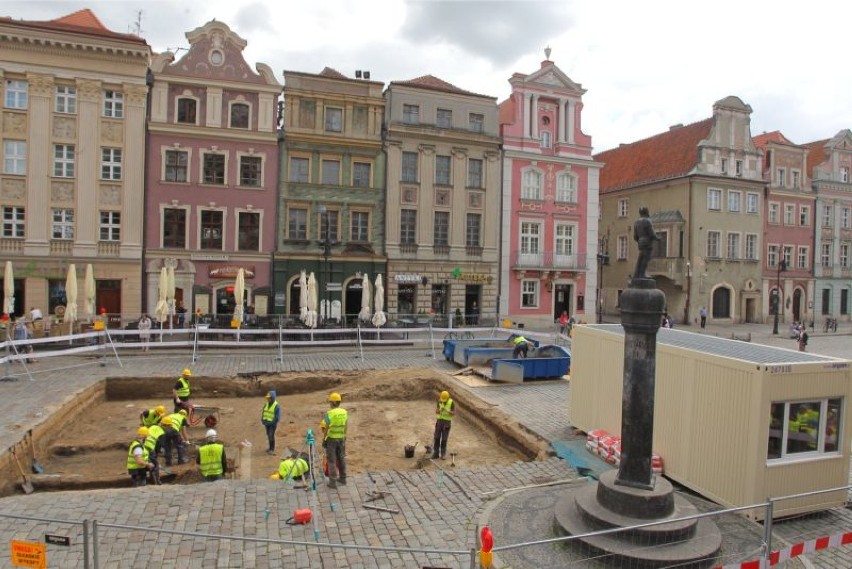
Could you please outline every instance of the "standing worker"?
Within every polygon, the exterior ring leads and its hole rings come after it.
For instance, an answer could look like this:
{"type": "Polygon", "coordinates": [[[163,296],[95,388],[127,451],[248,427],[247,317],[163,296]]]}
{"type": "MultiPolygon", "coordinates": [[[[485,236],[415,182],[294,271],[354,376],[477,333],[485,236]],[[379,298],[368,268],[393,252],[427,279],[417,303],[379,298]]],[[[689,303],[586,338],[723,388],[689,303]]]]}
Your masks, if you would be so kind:
{"type": "Polygon", "coordinates": [[[196,461],[199,465],[202,476],[210,482],[222,479],[226,468],[226,458],[223,444],[217,441],[217,432],[213,429],[209,429],[206,434],[206,443],[198,449],[198,453],[196,461]]]}
{"type": "Polygon", "coordinates": [[[434,434],[432,457],[434,459],[439,458],[446,459],[446,449],[452,420],[455,413],[454,403],[448,391],[442,391],[439,396],[436,408],[436,422],[434,434]]]}
{"type": "Polygon", "coordinates": [[[167,438],[164,445],[165,459],[166,466],[172,466],[172,447],[176,446],[178,460],[178,464],[184,464],[188,462],[185,455],[185,446],[188,442],[188,438],[186,425],[187,417],[187,411],[182,408],[179,412],[169,415],[161,420],[161,424],[166,424],[166,419],[169,419],[169,423],[173,430],[172,432],[167,432],[167,438]]]}
{"type": "Polygon", "coordinates": [[[140,418],[142,426],[149,427],[159,423],[166,413],[166,409],[162,404],[154,408],[145,410],[140,413],[140,418]]]}
{"type": "Polygon", "coordinates": [[[275,434],[280,417],[280,406],[276,399],[276,391],[272,390],[266,394],[266,402],[262,410],[262,422],[265,427],[268,441],[268,446],[266,453],[273,456],[275,452],[275,434]]]}
{"type": "Polygon", "coordinates": [[[148,460],[148,452],[143,445],[148,435],[148,429],[145,427],[139,427],[137,431],[136,438],[130,443],[127,460],[127,468],[133,483],[133,487],[146,486],[147,472],[154,467],[148,460]]]}
{"type": "Polygon", "coordinates": [[[174,403],[174,411],[177,412],[182,408],[186,408],[190,397],[190,384],[188,378],[192,376],[191,369],[185,368],[176,383],[173,389],[174,403]]]}
{"type": "Polygon", "coordinates": [[[523,358],[527,358],[529,348],[531,344],[526,338],[522,336],[517,334],[513,334],[511,338],[510,338],[514,346],[513,355],[513,359],[523,358]]]}
{"type": "Polygon", "coordinates": [[[151,482],[157,485],[162,485],[159,474],[158,455],[161,451],[165,441],[164,437],[165,431],[159,422],[147,427],[148,433],[143,445],[148,454],[148,460],[153,466],[150,470],[151,482]]]}
{"type": "Polygon", "coordinates": [[[323,440],[323,446],[326,452],[328,462],[329,474],[327,485],[332,488],[336,488],[335,476],[337,473],[337,480],[342,484],[346,485],[345,444],[347,429],[348,415],[346,410],[340,407],[342,399],[339,393],[330,393],[328,400],[331,408],[322,419],[320,426],[324,435],[323,440]]]}

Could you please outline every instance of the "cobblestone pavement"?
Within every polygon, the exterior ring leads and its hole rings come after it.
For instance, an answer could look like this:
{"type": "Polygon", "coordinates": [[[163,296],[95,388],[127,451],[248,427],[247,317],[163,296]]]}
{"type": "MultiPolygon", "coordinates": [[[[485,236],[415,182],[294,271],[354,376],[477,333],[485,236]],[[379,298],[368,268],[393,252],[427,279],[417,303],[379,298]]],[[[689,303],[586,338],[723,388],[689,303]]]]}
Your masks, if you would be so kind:
{"type": "MultiPolygon", "coordinates": [[[[0,500],[1,514],[34,516],[52,520],[97,520],[99,567],[348,567],[359,568],[412,567],[469,567],[477,524],[491,523],[501,546],[541,535],[510,521],[516,504],[526,500],[516,493],[499,494],[505,489],[577,477],[576,473],[562,460],[553,458],[537,462],[520,462],[497,467],[390,473],[352,476],[349,484],[332,491],[320,483],[316,495],[271,481],[228,481],[190,486],[171,486],[14,496],[0,500]],[[362,508],[363,497],[377,485],[392,492],[390,497],[370,504],[398,510],[396,514],[362,508]],[[312,507],[317,525],[293,526],[286,524],[294,509],[312,507]],[[407,548],[404,552],[313,547],[318,543],[407,548]],[[159,533],[154,530],[242,537],[243,541],[159,533]],[[148,532],[119,526],[148,526],[148,532]]],[[[0,448],[7,448],[21,439],[25,432],[82,390],[105,377],[174,376],[188,364],[196,374],[229,376],[248,371],[290,371],[379,369],[428,367],[451,372],[458,368],[425,349],[366,349],[363,360],[353,347],[334,350],[315,349],[285,352],[284,361],[278,361],[276,352],[236,354],[204,353],[194,364],[190,354],[173,352],[146,356],[122,356],[122,368],[113,357],[104,360],[83,356],[44,358],[31,366],[33,381],[20,374],[17,382],[0,382],[0,448]]],[[[459,382],[457,389],[466,389],[518,420],[521,424],[549,440],[571,438],[567,414],[569,384],[565,380],[471,388],[459,382]]],[[[9,539],[43,541],[45,532],[72,536],[72,548],[49,546],[49,566],[82,566],[81,528],[52,522],[23,521],[0,517],[0,559],[7,560],[9,539]]],[[[847,509],[836,509],[827,514],[777,526],[775,547],[821,535],[852,530],[852,517],[847,509]]],[[[813,334],[809,350],[839,357],[852,357],[851,337],[842,331],[832,335],[813,334]]],[[[807,567],[852,567],[852,551],[836,549],[808,557],[807,567]]],[[[796,349],[792,340],[771,335],[769,326],[737,326],[736,334],[752,333],[752,341],[796,349]]],[[[560,552],[552,545],[534,561],[511,560],[513,569],[546,562],[546,551],[560,552]]],[[[710,326],[701,332],[729,336],[732,328],[710,326]]],[[[547,491],[529,489],[529,503],[538,503],[547,491]]],[[[562,557],[549,557],[551,566],[558,566],[562,557]]]]}

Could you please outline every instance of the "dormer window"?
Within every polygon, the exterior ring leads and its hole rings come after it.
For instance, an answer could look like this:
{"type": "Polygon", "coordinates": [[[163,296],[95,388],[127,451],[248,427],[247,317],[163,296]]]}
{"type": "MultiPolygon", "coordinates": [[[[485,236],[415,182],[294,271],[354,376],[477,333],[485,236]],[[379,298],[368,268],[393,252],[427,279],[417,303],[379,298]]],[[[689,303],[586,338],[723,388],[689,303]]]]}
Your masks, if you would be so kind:
{"type": "Polygon", "coordinates": [[[184,97],[177,99],[177,115],[176,119],[178,123],[189,124],[197,124],[197,101],[194,99],[184,97]]]}
{"type": "Polygon", "coordinates": [[[551,148],[551,133],[548,131],[541,131],[541,148],[551,148]]]}
{"type": "Polygon", "coordinates": [[[249,128],[250,108],[248,104],[242,103],[232,103],[230,110],[230,128],[241,128],[245,129],[249,128]]]}

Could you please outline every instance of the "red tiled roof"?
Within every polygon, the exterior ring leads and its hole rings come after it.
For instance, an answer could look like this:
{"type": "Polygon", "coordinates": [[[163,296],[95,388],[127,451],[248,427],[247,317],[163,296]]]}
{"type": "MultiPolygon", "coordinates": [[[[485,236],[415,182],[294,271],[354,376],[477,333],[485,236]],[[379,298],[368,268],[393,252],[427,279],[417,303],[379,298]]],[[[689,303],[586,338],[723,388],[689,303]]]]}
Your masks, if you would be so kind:
{"type": "Polygon", "coordinates": [[[444,92],[482,97],[486,97],[491,99],[495,99],[495,97],[484,95],[461,89],[451,84],[432,75],[425,75],[414,79],[403,81],[393,81],[389,84],[394,85],[408,86],[444,92]]]}
{"type": "Polygon", "coordinates": [[[807,176],[813,177],[814,169],[821,164],[826,161],[825,145],[829,143],[831,139],[824,139],[801,145],[808,151],[807,162],[807,176]]]}
{"type": "Polygon", "coordinates": [[[337,79],[349,79],[348,77],[336,70],[327,66],[319,73],[319,76],[337,79]]]}
{"type": "Polygon", "coordinates": [[[698,155],[698,143],[708,137],[714,121],[712,117],[689,125],[675,128],[655,136],[600,153],[594,156],[595,160],[605,164],[601,171],[599,188],[601,193],[643,183],[685,175],[696,166],[698,155]]]}
{"type": "Polygon", "coordinates": [[[56,31],[62,31],[129,41],[147,46],[147,41],[135,35],[119,33],[109,30],[103,24],[90,9],[84,9],[53,20],[43,21],[17,20],[7,17],[0,18],[3,23],[25,27],[56,31]]]}
{"type": "Polygon", "coordinates": [[[514,123],[515,113],[515,101],[513,96],[498,105],[498,109],[499,125],[508,125],[514,123]]]}
{"type": "Polygon", "coordinates": [[[765,133],[752,137],[752,140],[756,147],[763,149],[771,142],[788,145],[796,146],[779,131],[771,131],[773,132],[765,133]]]}

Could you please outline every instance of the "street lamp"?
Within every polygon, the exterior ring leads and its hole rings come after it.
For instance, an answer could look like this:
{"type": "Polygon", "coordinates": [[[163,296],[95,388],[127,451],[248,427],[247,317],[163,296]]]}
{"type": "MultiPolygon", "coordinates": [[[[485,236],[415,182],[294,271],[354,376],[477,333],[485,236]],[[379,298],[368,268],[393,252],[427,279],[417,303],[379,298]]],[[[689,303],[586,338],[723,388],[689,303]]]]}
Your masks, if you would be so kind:
{"type": "Polygon", "coordinates": [[[597,253],[598,271],[598,283],[596,299],[597,306],[596,319],[597,323],[602,323],[603,302],[601,297],[603,274],[603,267],[609,265],[609,256],[605,253],[597,253]]]}
{"type": "Polygon", "coordinates": [[[331,280],[331,269],[329,259],[331,252],[332,243],[330,239],[329,211],[325,205],[320,205],[319,210],[321,217],[321,222],[324,226],[323,231],[323,240],[319,242],[322,249],[323,260],[326,270],[325,290],[321,295],[321,304],[325,309],[320,311],[323,318],[323,323],[330,315],[330,303],[328,286],[331,280]]]}
{"type": "Polygon", "coordinates": [[[686,261],[686,295],[684,309],[684,325],[690,325],[690,317],[689,313],[691,297],[691,279],[692,273],[690,261],[686,261]]]}
{"type": "Polygon", "coordinates": [[[782,305],[780,278],[782,272],[787,270],[786,259],[781,259],[778,265],[777,272],[775,299],[775,309],[773,329],[772,334],[778,336],[779,313],[781,309],[782,305]]]}

